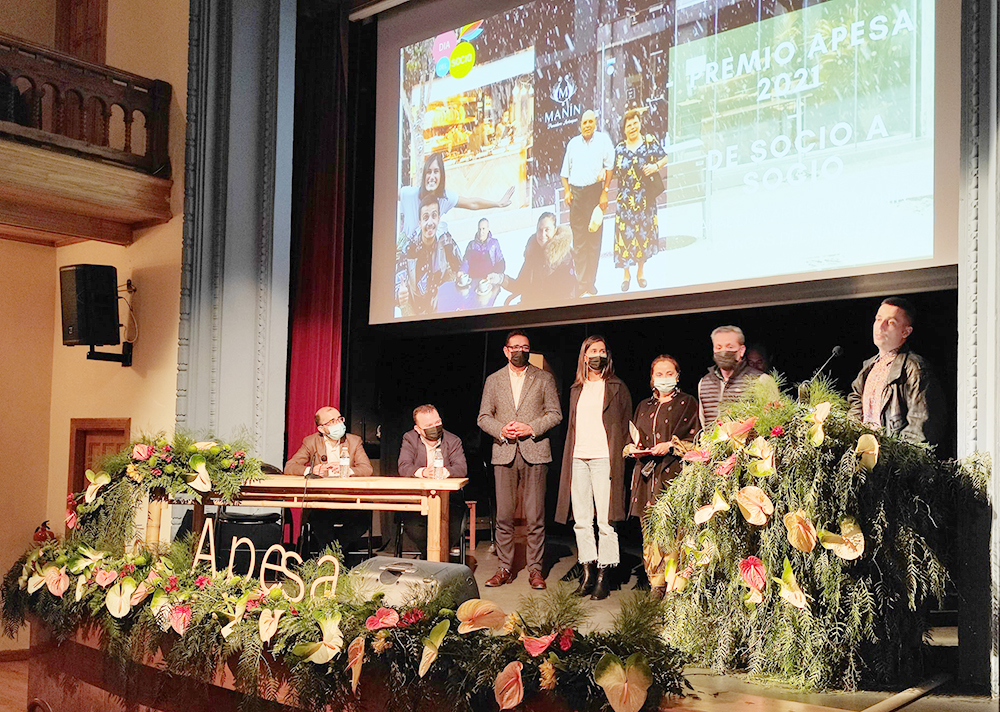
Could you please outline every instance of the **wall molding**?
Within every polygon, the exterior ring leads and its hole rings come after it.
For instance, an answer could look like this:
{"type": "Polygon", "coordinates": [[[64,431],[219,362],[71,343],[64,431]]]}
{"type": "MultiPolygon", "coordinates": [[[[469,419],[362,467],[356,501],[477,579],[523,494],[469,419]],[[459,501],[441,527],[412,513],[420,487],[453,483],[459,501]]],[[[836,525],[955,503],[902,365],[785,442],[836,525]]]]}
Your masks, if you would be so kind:
{"type": "Polygon", "coordinates": [[[284,445],[284,390],[287,370],[288,266],[290,255],[290,201],[291,150],[279,150],[291,144],[292,122],[282,103],[290,100],[284,86],[294,86],[295,0],[192,0],[190,18],[187,147],[185,166],[185,202],[176,419],[177,428],[226,436],[242,435],[250,438],[257,453],[270,462],[281,462],[284,445]]]}
{"type": "Polygon", "coordinates": [[[1000,155],[998,145],[998,99],[1000,95],[1000,67],[997,56],[1000,28],[997,3],[986,0],[964,0],[962,8],[962,108],[959,271],[958,440],[960,457],[977,452],[989,453],[994,463],[989,484],[990,509],[961,523],[959,536],[974,548],[973,561],[963,562],[960,585],[964,605],[959,609],[960,673],[965,682],[987,686],[994,699],[1000,694],[998,686],[1000,635],[1000,525],[995,514],[1000,498],[1000,403],[995,395],[1000,392],[1000,333],[996,327],[1000,318],[1000,247],[997,228],[1000,223],[1000,155]],[[988,549],[980,554],[972,542],[988,540],[988,549]],[[986,556],[989,566],[984,572],[981,557],[986,556]]]}

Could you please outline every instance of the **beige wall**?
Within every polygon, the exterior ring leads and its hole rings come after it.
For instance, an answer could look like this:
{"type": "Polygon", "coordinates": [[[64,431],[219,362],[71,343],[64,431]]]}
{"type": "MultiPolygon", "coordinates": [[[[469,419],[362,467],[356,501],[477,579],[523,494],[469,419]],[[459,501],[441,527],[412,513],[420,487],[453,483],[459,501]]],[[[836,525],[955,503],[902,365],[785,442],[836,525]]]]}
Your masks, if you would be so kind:
{"type": "MultiPolygon", "coordinates": [[[[170,110],[170,152],[174,182],[170,204],[175,217],[168,223],[136,233],[134,243],[126,248],[98,243],[81,243],[56,249],[56,266],[83,263],[115,265],[120,285],[131,277],[137,289],[133,302],[139,328],[131,369],[112,362],[87,361],[87,347],[64,347],[59,332],[52,332],[53,357],[52,399],[50,413],[49,476],[47,507],[50,517],[62,523],[69,458],[69,419],[95,417],[130,417],[134,436],[144,432],[172,431],[175,416],[176,372],[181,261],[188,10],[187,0],[108,0],[107,64],[145,77],[166,80],[173,88],[170,110]]],[[[127,309],[121,304],[122,323],[128,318],[127,309]]]]}
{"type": "MultiPolygon", "coordinates": [[[[138,232],[129,248],[88,241],[56,249],[0,241],[0,319],[16,337],[0,341],[0,360],[5,372],[0,382],[0,402],[5,405],[0,423],[0,480],[4,509],[0,531],[0,564],[5,572],[29,542],[34,528],[47,517],[56,533],[63,533],[69,457],[69,419],[93,417],[130,417],[134,433],[172,430],[174,424],[181,259],[188,12],[188,0],[108,0],[107,64],[147,77],[164,80],[172,84],[170,146],[174,183],[170,202],[175,217],[168,223],[138,232]],[[65,347],[61,342],[58,267],[78,263],[108,264],[116,266],[120,284],[131,278],[138,290],[133,299],[139,330],[131,369],[112,362],[87,361],[87,347],[65,347]]],[[[12,33],[40,43],[52,44],[55,0],[0,0],[0,32],[12,33]],[[41,32],[43,13],[50,14],[48,35],[41,32]]],[[[27,647],[26,636],[16,641],[0,640],[0,649],[27,647]]],[[[129,319],[123,304],[122,321],[129,319]]]]}
{"type": "Polygon", "coordinates": [[[55,37],[56,0],[0,0],[0,33],[16,36],[34,43],[54,48],[55,37]]]}
{"type": "MultiPolygon", "coordinates": [[[[48,475],[49,426],[49,408],[53,368],[52,337],[55,321],[55,251],[49,248],[8,241],[0,241],[0,323],[4,324],[5,338],[0,339],[0,363],[4,372],[0,384],[0,487],[3,505],[0,519],[0,569],[4,574],[30,543],[33,531],[46,517],[45,503],[48,475]]],[[[27,647],[27,636],[15,641],[0,636],[0,650],[27,647]]]]}

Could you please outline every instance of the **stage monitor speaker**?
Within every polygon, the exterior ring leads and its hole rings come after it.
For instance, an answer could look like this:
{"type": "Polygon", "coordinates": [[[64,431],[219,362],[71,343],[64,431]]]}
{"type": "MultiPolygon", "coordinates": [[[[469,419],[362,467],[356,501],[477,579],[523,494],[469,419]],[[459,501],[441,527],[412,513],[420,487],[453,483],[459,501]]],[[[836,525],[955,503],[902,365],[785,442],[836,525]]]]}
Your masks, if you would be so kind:
{"type": "Polygon", "coordinates": [[[401,606],[416,600],[432,598],[444,594],[454,599],[448,602],[454,608],[467,600],[479,597],[479,591],[472,570],[466,565],[399,558],[378,556],[362,562],[350,571],[349,576],[356,592],[365,597],[370,597],[379,592],[384,592],[384,604],[390,606],[401,606]]]}
{"type": "Polygon", "coordinates": [[[114,266],[81,264],[60,267],[60,285],[63,345],[116,345],[120,343],[118,304],[117,272],[114,266]]]}

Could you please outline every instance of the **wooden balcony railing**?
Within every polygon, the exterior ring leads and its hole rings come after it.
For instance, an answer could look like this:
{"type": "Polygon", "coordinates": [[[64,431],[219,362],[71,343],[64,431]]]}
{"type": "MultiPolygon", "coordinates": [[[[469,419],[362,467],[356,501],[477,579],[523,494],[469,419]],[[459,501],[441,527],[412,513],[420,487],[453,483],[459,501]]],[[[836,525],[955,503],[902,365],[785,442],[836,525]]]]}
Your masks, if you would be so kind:
{"type": "Polygon", "coordinates": [[[127,166],[161,178],[169,178],[168,134],[171,87],[167,82],[148,79],[115,69],[82,61],[66,54],[0,33],[0,136],[55,148],[127,166]]]}

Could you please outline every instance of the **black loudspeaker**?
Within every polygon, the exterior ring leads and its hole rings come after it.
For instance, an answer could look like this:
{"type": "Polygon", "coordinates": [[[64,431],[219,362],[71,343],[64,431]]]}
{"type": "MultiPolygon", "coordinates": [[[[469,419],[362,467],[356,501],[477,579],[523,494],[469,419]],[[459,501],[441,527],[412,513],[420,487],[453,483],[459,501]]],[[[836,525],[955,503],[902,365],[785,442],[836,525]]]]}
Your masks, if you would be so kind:
{"type": "MultiPolygon", "coordinates": [[[[234,559],[233,573],[240,576],[253,575],[259,570],[265,553],[273,545],[282,543],[282,529],[280,515],[276,513],[262,514],[241,514],[222,512],[216,518],[216,560],[218,569],[223,570],[228,567],[233,537],[246,538],[253,542],[255,550],[254,571],[250,571],[250,554],[245,545],[238,547],[234,559]]],[[[271,564],[277,563],[278,556],[272,556],[271,564]]]]}
{"type": "Polygon", "coordinates": [[[117,272],[115,266],[82,264],[60,267],[60,284],[63,345],[116,345],[120,343],[118,303],[117,272]]]}

